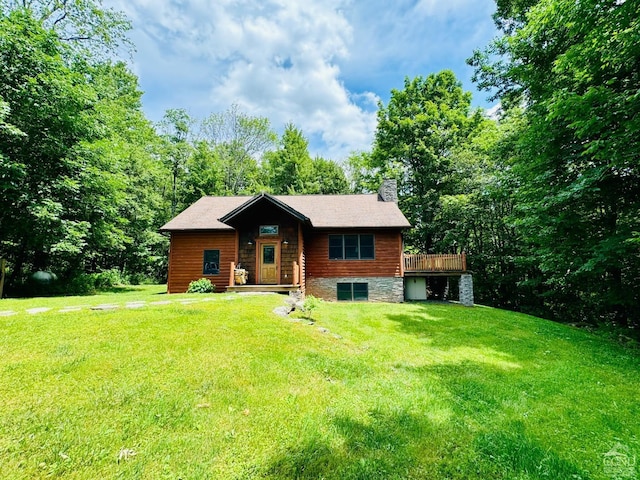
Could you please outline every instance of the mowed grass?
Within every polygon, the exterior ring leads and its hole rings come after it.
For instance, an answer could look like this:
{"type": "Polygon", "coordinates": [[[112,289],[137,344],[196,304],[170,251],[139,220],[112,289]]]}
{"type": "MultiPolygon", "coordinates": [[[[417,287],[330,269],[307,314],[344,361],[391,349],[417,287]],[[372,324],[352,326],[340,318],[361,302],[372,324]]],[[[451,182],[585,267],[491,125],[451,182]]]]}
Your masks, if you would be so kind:
{"type": "MultiPolygon", "coordinates": [[[[488,308],[438,304],[322,303],[313,314],[316,323],[279,317],[271,312],[285,300],[279,295],[246,296],[226,295],[189,296],[210,301],[183,305],[175,301],[183,296],[163,296],[173,303],[132,309],[59,313],[56,309],[35,315],[20,313],[0,320],[0,478],[249,479],[254,478],[401,479],[593,479],[634,478],[638,471],[619,464],[640,457],[640,416],[639,353],[580,330],[523,315],[488,308]],[[611,452],[619,452],[614,466],[611,461],[611,452]]],[[[97,304],[134,302],[131,296],[98,300],[97,304]]],[[[137,294],[147,301],[157,294],[149,287],[137,294]]],[[[0,310],[18,310],[9,305],[2,300],[0,310]]],[[[60,299],[39,299],[38,307],[60,299]]]]}
{"type": "Polygon", "coordinates": [[[193,295],[189,294],[171,295],[166,295],[166,285],[140,285],[136,286],[124,286],[114,287],[109,291],[93,295],[46,297],[20,298],[16,299],[8,298],[0,300],[0,312],[8,312],[12,311],[18,313],[24,312],[29,309],[44,307],[58,310],[69,307],[77,307],[88,308],[101,305],[116,304],[123,306],[127,303],[140,301],[149,302],[172,300],[193,299],[193,295]]]}

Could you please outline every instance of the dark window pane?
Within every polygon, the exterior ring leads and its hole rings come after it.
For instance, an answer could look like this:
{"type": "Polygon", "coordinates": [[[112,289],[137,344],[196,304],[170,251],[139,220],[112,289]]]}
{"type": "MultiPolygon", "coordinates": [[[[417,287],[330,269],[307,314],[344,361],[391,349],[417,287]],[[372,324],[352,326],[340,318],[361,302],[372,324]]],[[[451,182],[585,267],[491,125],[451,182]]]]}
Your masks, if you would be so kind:
{"type": "Polygon", "coordinates": [[[329,235],[329,259],[344,259],[343,252],[343,235],[329,235]]]}
{"type": "Polygon", "coordinates": [[[344,235],[345,259],[359,259],[358,239],[358,235],[344,235]]]}
{"type": "Polygon", "coordinates": [[[360,259],[375,259],[374,248],[374,235],[368,234],[366,235],[360,235],[360,259]]]}
{"type": "Polygon", "coordinates": [[[337,283],[337,300],[342,301],[352,301],[352,288],[351,290],[352,284],[350,283],[337,283]]]}
{"type": "Polygon", "coordinates": [[[203,271],[203,275],[216,275],[220,273],[219,267],[220,259],[220,250],[204,250],[203,271]]]}
{"type": "Polygon", "coordinates": [[[274,264],[275,262],[275,247],[271,245],[264,245],[263,248],[263,264],[274,264]]]}
{"type": "Polygon", "coordinates": [[[368,283],[353,283],[353,300],[358,301],[368,300],[368,283]]]}

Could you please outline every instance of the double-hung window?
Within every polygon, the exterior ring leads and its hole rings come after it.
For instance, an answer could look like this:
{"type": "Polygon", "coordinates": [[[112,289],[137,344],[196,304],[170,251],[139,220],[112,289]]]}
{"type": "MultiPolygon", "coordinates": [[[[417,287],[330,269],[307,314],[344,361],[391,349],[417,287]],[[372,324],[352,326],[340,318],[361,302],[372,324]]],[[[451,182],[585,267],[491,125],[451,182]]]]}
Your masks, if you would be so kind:
{"type": "Polygon", "coordinates": [[[344,235],[329,235],[329,258],[335,260],[371,260],[375,259],[374,234],[346,234],[344,235]]]}

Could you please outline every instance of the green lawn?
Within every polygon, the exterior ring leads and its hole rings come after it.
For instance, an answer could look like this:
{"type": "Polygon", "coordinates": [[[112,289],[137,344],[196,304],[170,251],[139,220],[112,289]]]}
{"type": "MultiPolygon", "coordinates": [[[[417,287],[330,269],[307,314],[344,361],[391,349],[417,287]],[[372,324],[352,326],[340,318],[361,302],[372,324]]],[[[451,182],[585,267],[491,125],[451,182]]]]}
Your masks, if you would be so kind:
{"type": "Polygon", "coordinates": [[[640,353],[583,331],[531,317],[483,307],[468,308],[441,304],[374,304],[322,303],[313,314],[316,324],[277,317],[271,310],[283,304],[283,296],[195,295],[161,295],[163,287],[147,287],[109,296],[0,301],[0,310],[19,312],[0,319],[0,476],[4,479],[60,478],[77,479],[321,478],[350,479],[595,479],[636,478],[640,464],[626,469],[620,464],[640,456],[640,353]],[[120,304],[118,310],[58,312],[67,305],[120,304]],[[26,309],[50,305],[53,310],[31,315],[26,309]],[[126,303],[145,299],[146,306],[129,310],[126,303]],[[183,305],[178,301],[185,298],[209,301],[183,305]],[[616,468],[607,455],[617,449],[616,468]],[[168,305],[150,305],[158,299],[173,301],[168,305]]]}
{"type": "Polygon", "coordinates": [[[150,302],[193,298],[193,295],[185,294],[166,296],[166,285],[142,285],[140,286],[124,286],[111,288],[111,291],[101,293],[96,295],[76,296],[43,297],[12,299],[4,299],[0,300],[0,312],[7,311],[23,312],[30,308],[47,307],[53,309],[59,309],[77,306],[89,308],[89,307],[107,304],[119,304],[123,306],[129,302],[143,301],[150,302]]]}

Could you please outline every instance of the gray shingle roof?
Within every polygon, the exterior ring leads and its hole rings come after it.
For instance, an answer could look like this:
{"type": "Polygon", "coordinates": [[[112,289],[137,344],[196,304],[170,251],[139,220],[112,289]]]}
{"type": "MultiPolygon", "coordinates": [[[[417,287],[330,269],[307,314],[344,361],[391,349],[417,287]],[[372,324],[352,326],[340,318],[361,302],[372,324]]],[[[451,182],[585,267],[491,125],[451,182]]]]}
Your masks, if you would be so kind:
{"type": "MultiPolygon", "coordinates": [[[[411,226],[398,207],[396,203],[380,201],[377,194],[360,194],[358,195],[310,195],[272,196],[308,218],[314,228],[407,228],[411,226]]],[[[209,196],[203,197],[167,223],[160,230],[165,231],[200,230],[233,230],[233,228],[217,220],[255,197],[248,196],[239,196],[219,197],[209,196]]]]}

